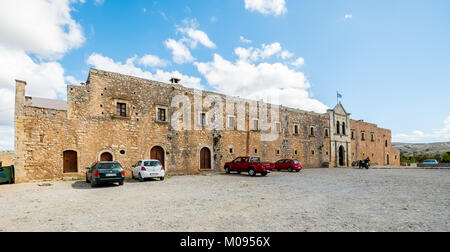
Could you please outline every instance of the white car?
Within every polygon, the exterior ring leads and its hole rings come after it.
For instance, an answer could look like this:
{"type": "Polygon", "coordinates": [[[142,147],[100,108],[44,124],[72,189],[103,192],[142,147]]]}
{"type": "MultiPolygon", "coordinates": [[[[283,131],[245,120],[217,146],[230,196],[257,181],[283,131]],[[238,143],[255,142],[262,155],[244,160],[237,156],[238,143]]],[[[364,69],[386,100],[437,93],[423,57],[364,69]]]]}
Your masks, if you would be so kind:
{"type": "Polygon", "coordinates": [[[165,169],[163,165],[157,160],[142,160],[138,162],[132,167],[132,179],[139,179],[140,183],[145,181],[145,179],[154,178],[158,178],[162,181],[164,180],[165,176],[165,169]]]}

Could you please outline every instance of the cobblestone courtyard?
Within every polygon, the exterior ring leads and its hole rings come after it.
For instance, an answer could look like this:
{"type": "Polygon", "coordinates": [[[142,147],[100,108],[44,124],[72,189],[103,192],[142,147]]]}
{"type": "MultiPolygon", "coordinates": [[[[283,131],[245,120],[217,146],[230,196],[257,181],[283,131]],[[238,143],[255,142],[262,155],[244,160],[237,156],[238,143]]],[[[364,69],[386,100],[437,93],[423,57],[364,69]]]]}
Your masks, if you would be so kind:
{"type": "Polygon", "coordinates": [[[92,189],[85,182],[52,182],[48,184],[36,183],[0,186],[0,231],[446,231],[450,231],[450,170],[404,170],[310,169],[299,173],[276,172],[266,177],[249,177],[245,175],[228,175],[222,174],[203,176],[185,176],[168,178],[165,182],[151,181],[144,183],[129,181],[122,187],[108,186],[92,189]]]}

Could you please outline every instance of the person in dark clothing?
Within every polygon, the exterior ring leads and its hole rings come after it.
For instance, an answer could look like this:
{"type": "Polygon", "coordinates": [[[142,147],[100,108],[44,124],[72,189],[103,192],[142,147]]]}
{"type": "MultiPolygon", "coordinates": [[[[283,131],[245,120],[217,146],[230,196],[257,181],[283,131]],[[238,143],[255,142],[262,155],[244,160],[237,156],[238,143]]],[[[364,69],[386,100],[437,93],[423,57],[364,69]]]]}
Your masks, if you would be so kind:
{"type": "Polygon", "coordinates": [[[368,156],[364,161],[364,167],[367,169],[369,169],[370,165],[370,159],[368,156]]]}

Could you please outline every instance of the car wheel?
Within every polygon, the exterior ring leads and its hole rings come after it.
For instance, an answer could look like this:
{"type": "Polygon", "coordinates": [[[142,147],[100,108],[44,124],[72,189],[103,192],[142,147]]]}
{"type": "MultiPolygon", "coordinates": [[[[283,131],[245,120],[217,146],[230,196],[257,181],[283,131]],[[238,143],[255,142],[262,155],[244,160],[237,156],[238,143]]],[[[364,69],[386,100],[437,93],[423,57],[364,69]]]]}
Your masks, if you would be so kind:
{"type": "Polygon", "coordinates": [[[123,180],[119,182],[119,186],[123,186],[124,185],[124,181],[123,180]]]}
{"type": "Polygon", "coordinates": [[[165,179],[165,177],[161,177],[160,180],[160,181],[164,181],[165,179]]]}
{"type": "Polygon", "coordinates": [[[225,170],[227,174],[230,174],[231,172],[230,167],[226,167],[225,170]]]}
{"type": "Polygon", "coordinates": [[[298,173],[302,170],[299,169],[295,171],[297,172],[298,173]]]}
{"type": "Polygon", "coordinates": [[[93,181],[92,179],[91,184],[92,189],[93,188],[97,187],[97,184],[94,179],[93,181]]]}
{"type": "Polygon", "coordinates": [[[293,172],[293,171],[292,167],[289,167],[288,170],[288,172],[293,172]]]}
{"type": "Polygon", "coordinates": [[[256,176],[256,172],[254,168],[249,168],[248,173],[249,175],[253,177],[256,176]]]}
{"type": "Polygon", "coordinates": [[[268,174],[269,173],[265,172],[260,174],[264,177],[268,175],[268,174]]]}
{"type": "Polygon", "coordinates": [[[140,173],[139,172],[138,179],[139,177],[139,182],[144,182],[144,178],[142,177],[140,173]]]}

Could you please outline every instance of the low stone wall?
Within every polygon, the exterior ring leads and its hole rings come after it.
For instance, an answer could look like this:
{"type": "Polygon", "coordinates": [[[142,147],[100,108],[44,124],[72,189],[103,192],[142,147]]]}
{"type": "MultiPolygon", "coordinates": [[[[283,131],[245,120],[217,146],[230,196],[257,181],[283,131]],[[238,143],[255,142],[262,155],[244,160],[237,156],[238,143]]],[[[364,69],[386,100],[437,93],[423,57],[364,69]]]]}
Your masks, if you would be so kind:
{"type": "Polygon", "coordinates": [[[426,164],[418,164],[417,167],[424,168],[450,168],[450,163],[442,163],[434,165],[426,164]]]}

